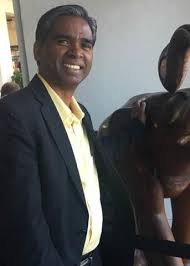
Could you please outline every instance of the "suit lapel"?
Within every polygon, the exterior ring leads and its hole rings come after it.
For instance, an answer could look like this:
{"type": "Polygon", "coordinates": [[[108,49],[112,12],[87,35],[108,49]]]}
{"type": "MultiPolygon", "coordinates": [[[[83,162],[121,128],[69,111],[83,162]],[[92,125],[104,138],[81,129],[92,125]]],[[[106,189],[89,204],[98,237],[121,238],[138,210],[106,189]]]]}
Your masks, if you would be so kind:
{"type": "Polygon", "coordinates": [[[95,133],[93,129],[92,123],[90,119],[89,115],[85,109],[81,104],[80,106],[81,108],[85,114],[85,115],[82,122],[83,128],[85,128],[89,142],[91,154],[94,156],[94,148],[96,147],[95,140],[96,142],[96,137],[95,133]]]}
{"type": "Polygon", "coordinates": [[[30,86],[32,86],[36,99],[42,103],[41,110],[42,115],[51,134],[52,138],[53,138],[57,148],[61,154],[62,157],[66,165],[68,170],[71,177],[71,179],[80,197],[85,205],[86,206],[84,195],[80,178],[77,166],[73,152],[65,129],[57,111],[47,91],[42,83],[36,75],[33,80],[31,82],[30,86]]]}

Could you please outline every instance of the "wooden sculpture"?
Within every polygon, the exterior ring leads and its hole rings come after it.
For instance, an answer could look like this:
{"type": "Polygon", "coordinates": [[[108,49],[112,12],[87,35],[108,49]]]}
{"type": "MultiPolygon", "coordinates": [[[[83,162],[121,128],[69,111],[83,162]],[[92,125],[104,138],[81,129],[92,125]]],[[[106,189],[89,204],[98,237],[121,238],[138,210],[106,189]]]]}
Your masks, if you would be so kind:
{"type": "MultiPolygon", "coordinates": [[[[137,234],[150,237],[180,242],[190,244],[190,88],[182,89],[180,87],[183,80],[187,73],[190,56],[190,25],[183,25],[175,31],[169,43],[162,52],[160,57],[158,66],[160,79],[167,92],[153,93],[135,96],[131,99],[121,108],[113,113],[110,117],[105,120],[100,129],[99,134],[102,139],[108,141],[109,154],[112,154],[112,159],[117,170],[126,183],[127,188],[133,205],[136,222],[136,228],[137,234]],[[135,109],[135,105],[141,97],[145,97],[146,106],[145,113],[146,121],[144,126],[140,125],[140,122],[133,118],[131,114],[135,109]],[[173,217],[172,227],[170,227],[166,215],[164,205],[164,198],[170,198],[171,202],[173,217]]],[[[166,256],[156,253],[147,252],[144,254],[137,252],[135,260],[135,266],[145,265],[152,266],[190,266],[190,261],[179,258],[166,256]]]]}

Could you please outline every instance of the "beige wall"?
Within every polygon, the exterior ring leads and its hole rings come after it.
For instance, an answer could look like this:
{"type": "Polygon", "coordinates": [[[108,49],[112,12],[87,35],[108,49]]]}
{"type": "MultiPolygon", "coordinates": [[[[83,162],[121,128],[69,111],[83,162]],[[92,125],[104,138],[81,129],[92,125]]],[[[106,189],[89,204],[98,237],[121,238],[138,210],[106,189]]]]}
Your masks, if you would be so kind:
{"type": "Polygon", "coordinates": [[[12,0],[5,0],[1,2],[1,5],[5,6],[4,7],[5,12],[8,13],[12,13],[13,14],[14,13],[13,8],[12,0]]]}
{"type": "Polygon", "coordinates": [[[11,53],[10,46],[8,30],[6,18],[6,13],[13,13],[13,9],[11,3],[11,1],[7,0],[9,1],[0,0],[0,46],[0,59],[1,57],[0,64],[0,87],[6,82],[11,80],[11,77],[13,73],[13,69],[11,53]]]}
{"type": "Polygon", "coordinates": [[[10,45],[18,45],[17,37],[16,32],[16,27],[14,17],[14,13],[12,0],[7,0],[5,1],[4,2],[4,9],[6,13],[6,16],[11,18],[12,16],[12,20],[9,20],[7,23],[8,27],[8,31],[9,35],[10,45]]]}
{"type": "Polygon", "coordinates": [[[16,45],[18,45],[17,37],[16,32],[16,27],[15,22],[13,17],[13,20],[7,22],[8,28],[9,38],[10,44],[11,46],[16,45]]]}

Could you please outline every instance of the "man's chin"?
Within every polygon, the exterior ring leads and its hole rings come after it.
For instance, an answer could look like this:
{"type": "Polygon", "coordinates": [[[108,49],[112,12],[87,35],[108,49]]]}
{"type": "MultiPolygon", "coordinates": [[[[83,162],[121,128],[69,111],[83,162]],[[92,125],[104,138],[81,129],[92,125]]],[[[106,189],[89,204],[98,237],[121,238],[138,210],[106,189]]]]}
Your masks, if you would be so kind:
{"type": "Polygon", "coordinates": [[[80,77],[76,77],[72,76],[73,77],[68,77],[61,80],[61,82],[62,86],[68,89],[76,89],[79,84],[81,83],[84,78],[80,77]]]}

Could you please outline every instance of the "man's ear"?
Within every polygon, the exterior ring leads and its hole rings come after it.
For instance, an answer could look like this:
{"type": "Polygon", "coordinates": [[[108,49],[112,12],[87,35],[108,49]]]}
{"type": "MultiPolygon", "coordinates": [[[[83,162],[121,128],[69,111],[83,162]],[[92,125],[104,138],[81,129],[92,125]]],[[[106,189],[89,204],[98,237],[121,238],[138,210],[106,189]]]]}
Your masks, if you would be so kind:
{"type": "Polygon", "coordinates": [[[40,63],[40,45],[39,41],[35,41],[33,48],[34,59],[36,60],[38,66],[40,63]]]}

